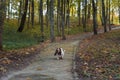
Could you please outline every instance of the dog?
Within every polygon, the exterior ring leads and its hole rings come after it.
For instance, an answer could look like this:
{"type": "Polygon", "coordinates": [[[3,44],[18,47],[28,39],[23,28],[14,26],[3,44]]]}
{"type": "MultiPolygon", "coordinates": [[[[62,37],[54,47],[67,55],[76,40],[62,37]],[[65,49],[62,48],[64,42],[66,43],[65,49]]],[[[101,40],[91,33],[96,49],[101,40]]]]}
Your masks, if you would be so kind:
{"type": "Polygon", "coordinates": [[[59,60],[63,59],[65,52],[66,51],[62,49],[64,48],[56,48],[56,52],[55,50],[54,56],[57,56],[58,61],[59,60]]]}

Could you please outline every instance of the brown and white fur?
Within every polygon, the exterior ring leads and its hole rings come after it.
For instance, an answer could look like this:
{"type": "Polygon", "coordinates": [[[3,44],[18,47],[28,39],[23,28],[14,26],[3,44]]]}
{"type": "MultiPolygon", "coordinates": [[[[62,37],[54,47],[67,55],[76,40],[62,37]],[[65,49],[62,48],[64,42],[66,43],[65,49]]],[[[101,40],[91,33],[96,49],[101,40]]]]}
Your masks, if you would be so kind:
{"type": "Polygon", "coordinates": [[[65,52],[66,51],[62,49],[64,48],[57,48],[54,54],[54,56],[57,56],[57,59],[60,59],[58,60],[63,59],[65,52]]]}

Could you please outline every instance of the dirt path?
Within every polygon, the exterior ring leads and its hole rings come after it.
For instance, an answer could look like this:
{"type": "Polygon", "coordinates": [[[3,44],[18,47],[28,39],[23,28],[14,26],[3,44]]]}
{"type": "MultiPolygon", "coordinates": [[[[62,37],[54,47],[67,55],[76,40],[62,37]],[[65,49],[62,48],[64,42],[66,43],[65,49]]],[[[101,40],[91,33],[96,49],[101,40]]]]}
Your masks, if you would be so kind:
{"type": "Polygon", "coordinates": [[[90,33],[90,35],[86,34],[85,34],[81,36],[78,36],[75,38],[68,41],[67,40],[65,41],[57,42],[48,44],[46,48],[43,49],[40,53],[41,54],[38,54],[32,64],[29,65],[29,66],[22,70],[21,71],[13,72],[6,77],[2,78],[2,80],[74,80],[73,77],[73,75],[71,71],[73,63],[73,54],[77,47],[80,41],[81,40],[82,40],[87,37],[91,35],[90,33]],[[56,59],[53,54],[54,54],[54,52],[57,47],[61,47],[66,50],[64,59],[62,60],[56,60],[56,59]]]}

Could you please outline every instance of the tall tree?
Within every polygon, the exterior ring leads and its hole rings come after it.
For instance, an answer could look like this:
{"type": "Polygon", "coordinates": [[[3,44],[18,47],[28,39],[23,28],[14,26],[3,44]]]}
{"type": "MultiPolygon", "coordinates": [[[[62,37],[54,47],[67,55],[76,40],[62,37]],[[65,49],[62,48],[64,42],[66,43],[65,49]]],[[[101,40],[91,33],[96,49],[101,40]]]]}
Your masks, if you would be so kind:
{"type": "Polygon", "coordinates": [[[97,33],[97,7],[95,3],[95,0],[92,0],[93,13],[93,31],[96,36],[97,33]]]}
{"type": "Polygon", "coordinates": [[[59,36],[60,34],[60,0],[58,0],[57,3],[57,32],[59,36]]]}
{"type": "Polygon", "coordinates": [[[100,0],[103,2],[101,2],[102,6],[102,15],[103,23],[104,25],[103,24],[104,28],[104,32],[107,32],[106,21],[105,8],[104,0],[100,0]]]}
{"type": "Polygon", "coordinates": [[[20,21],[22,13],[22,0],[20,0],[19,3],[19,12],[18,23],[20,23],[20,21]]]}
{"type": "Polygon", "coordinates": [[[118,0],[118,6],[119,18],[119,25],[120,23],[120,0],[118,0]]]}
{"type": "Polygon", "coordinates": [[[32,28],[34,25],[34,0],[31,1],[32,5],[30,6],[32,6],[31,17],[32,28]]]}
{"type": "Polygon", "coordinates": [[[24,28],[26,19],[27,12],[28,4],[28,0],[25,0],[25,2],[24,13],[23,13],[20,25],[17,31],[20,32],[22,32],[24,28]]]}
{"type": "Polygon", "coordinates": [[[6,11],[5,13],[6,4],[6,0],[0,0],[0,50],[2,50],[2,38],[3,26],[5,17],[6,11]]]}
{"type": "Polygon", "coordinates": [[[54,0],[50,0],[50,34],[51,42],[55,41],[54,30],[54,0]]]}
{"type": "Polygon", "coordinates": [[[109,30],[111,30],[111,28],[110,17],[111,13],[110,15],[110,9],[111,9],[110,5],[111,1],[110,3],[111,0],[109,0],[108,6],[109,4],[108,16],[109,16],[108,19],[109,30]]]}
{"type": "Polygon", "coordinates": [[[86,33],[86,28],[87,16],[87,0],[83,0],[82,3],[83,8],[82,13],[82,19],[83,25],[83,29],[86,33]]]}
{"type": "Polygon", "coordinates": [[[81,9],[81,0],[78,0],[78,18],[79,22],[78,24],[80,27],[81,21],[80,17],[81,9]]]}
{"type": "Polygon", "coordinates": [[[41,32],[41,42],[45,41],[44,40],[44,32],[43,19],[43,0],[40,0],[40,20],[41,32]]]}
{"type": "Polygon", "coordinates": [[[67,0],[67,6],[66,19],[66,24],[68,31],[68,35],[69,33],[70,21],[70,9],[69,0],[67,0]]]}
{"type": "Polygon", "coordinates": [[[49,0],[46,1],[47,7],[46,18],[46,24],[48,28],[49,24],[48,26],[49,22],[49,0]]]}
{"type": "Polygon", "coordinates": [[[29,29],[30,23],[30,16],[31,18],[30,14],[31,10],[30,11],[31,7],[31,0],[29,0],[28,4],[29,2],[28,9],[28,22],[27,26],[29,29]]]}
{"type": "Polygon", "coordinates": [[[88,14],[87,18],[89,21],[91,14],[91,0],[89,0],[88,9],[88,14]]]}
{"type": "Polygon", "coordinates": [[[65,34],[65,29],[64,31],[65,23],[64,12],[63,14],[64,10],[63,12],[64,8],[63,10],[64,0],[61,0],[61,22],[62,34],[62,39],[65,40],[66,39],[65,34]]]}
{"type": "Polygon", "coordinates": [[[7,10],[8,10],[7,13],[7,21],[9,21],[10,15],[10,0],[8,0],[8,1],[7,5],[8,3],[7,10]]]}

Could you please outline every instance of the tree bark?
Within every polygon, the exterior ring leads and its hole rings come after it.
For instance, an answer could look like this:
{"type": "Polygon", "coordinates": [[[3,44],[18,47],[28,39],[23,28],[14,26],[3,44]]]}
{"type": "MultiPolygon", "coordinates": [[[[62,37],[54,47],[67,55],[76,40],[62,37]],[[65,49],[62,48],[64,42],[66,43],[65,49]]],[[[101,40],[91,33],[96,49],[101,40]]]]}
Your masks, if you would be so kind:
{"type": "Polygon", "coordinates": [[[51,42],[54,42],[55,41],[54,30],[54,0],[50,0],[50,34],[51,42]]]}
{"type": "Polygon", "coordinates": [[[2,38],[3,28],[5,16],[6,12],[5,13],[6,5],[6,0],[0,0],[0,50],[4,49],[3,48],[2,43],[2,38]]]}
{"type": "Polygon", "coordinates": [[[40,0],[40,20],[41,24],[40,22],[41,30],[41,42],[44,42],[44,32],[43,19],[43,0],[40,0]]]}
{"type": "Polygon", "coordinates": [[[104,24],[104,32],[107,32],[106,21],[105,11],[105,7],[104,0],[102,0],[102,17],[104,24]]]}
{"type": "Polygon", "coordinates": [[[25,4],[24,13],[23,13],[20,25],[17,31],[20,32],[22,32],[24,28],[26,20],[26,17],[28,5],[28,0],[25,0],[25,4]]]}
{"type": "Polygon", "coordinates": [[[31,10],[30,11],[31,7],[30,9],[31,4],[30,6],[31,0],[29,0],[29,4],[28,9],[29,10],[28,15],[28,21],[27,28],[31,27],[30,26],[30,16],[31,18],[30,14],[31,10]]]}
{"type": "Polygon", "coordinates": [[[64,15],[63,11],[64,13],[63,8],[64,1],[62,0],[61,1],[61,22],[62,34],[62,40],[65,40],[66,39],[65,34],[64,28],[65,26],[65,20],[64,15]]]}
{"type": "Polygon", "coordinates": [[[47,10],[46,17],[46,24],[48,28],[49,24],[49,0],[46,1],[47,6],[47,10]]]}
{"type": "Polygon", "coordinates": [[[32,28],[34,25],[34,0],[31,1],[32,5],[32,9],[31,14],[31,18],[32,28]]]}
{"type": "Polygon", "coordinates": [[[78,26],[80,26],[81,22],[80,16],[81,8],[81,4],[80,6],[81,2],[82,1],[78,0],[78,19],[79,21],[78,26]]]}
{"type": "Polygon", "coordinates": [[[109,12],[109,21],[108,19],[109,26],[109,30],[111,30],[111,26],[110,19],[110,8],[111,10],[110,4],[110,0],[109,1],[109,9],[108,14],[109,12]]]}
{"type": "Polygon", "coordinates": [[[97,6],[95,5],[95,1],[93,0],[92,1],[93,13],[93,31],[96,36],[97,34],[97,6]]]}
{"type": "Polygon", "coordinates": [[[60,35],[60,0],[58,0],[57,3],[57,34],[60,35]]]}
{"type": "Polygon", "coordinates": [[[19,25],[20,21],[22,13],[22,0],[20,0],[19,3],[20,4],[19,7],[19,15],[18,19],[18,23],[19,25]]]}

